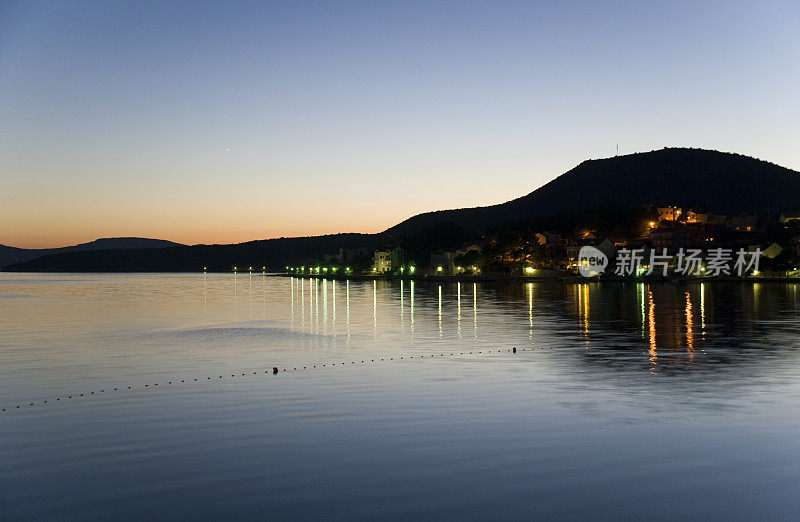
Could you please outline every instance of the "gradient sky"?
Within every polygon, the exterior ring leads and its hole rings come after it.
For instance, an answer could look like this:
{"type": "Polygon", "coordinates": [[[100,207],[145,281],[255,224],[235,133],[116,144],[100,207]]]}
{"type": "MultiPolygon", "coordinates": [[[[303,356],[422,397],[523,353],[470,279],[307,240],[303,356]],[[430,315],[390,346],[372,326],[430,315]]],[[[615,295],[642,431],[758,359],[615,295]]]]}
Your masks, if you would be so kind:
{"type": "Polygon", "coordinates": [[[281,236],[380,231],[420,211],[498,203],[527,193],[586,159],[612,156],[618,143],[621,154],[673,146],[692,146],[742,153],[800,170],[800,2],[777,2],[418,2],[49,2],[0,0],[0,243],[24,247],[60,246],[110,236],[147,236],[189,243],[226,243],[281,236]]]}

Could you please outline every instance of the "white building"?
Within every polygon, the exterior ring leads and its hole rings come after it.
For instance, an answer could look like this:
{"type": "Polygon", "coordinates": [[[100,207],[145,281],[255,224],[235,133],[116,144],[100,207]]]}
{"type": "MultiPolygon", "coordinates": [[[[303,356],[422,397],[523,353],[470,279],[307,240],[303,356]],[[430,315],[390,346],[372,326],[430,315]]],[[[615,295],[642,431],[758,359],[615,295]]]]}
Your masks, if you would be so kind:
{"type": "Polygon", "coordinates": [[[387,273],[391,272],[392,266],[392,255],[391,251],[375,251],[373,257],[373,273],[387,273]]]}

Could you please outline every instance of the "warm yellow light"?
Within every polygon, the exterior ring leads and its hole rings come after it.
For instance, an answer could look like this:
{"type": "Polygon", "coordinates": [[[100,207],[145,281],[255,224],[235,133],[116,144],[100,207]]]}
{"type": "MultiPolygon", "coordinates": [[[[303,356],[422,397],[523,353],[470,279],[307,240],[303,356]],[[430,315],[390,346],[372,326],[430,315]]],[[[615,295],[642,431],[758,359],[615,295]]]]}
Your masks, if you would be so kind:
{"type": "Polygon", "coordinates": [[[444,269],[440,266],[438,266],[437,269],[437,271],[441,272],[444,269]]]}

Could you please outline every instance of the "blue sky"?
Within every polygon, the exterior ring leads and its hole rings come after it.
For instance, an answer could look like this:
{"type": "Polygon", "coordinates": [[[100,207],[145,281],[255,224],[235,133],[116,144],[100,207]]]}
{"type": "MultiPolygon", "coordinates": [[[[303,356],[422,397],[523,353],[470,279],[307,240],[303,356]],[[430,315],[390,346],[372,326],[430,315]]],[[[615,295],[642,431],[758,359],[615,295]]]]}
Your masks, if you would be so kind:
{"type": "Polygon", "coordinates": [[[528,193],[584,160],[621,154],[675,146],[702,147],[753,155],[800,171],[800,4],[796,2],[278,2],[3,2],[0,10],[0,243],[22,246],[53,246],[111,236],[138,235],[187,242],[235,242],[260,238],[350,231],[377,232],[420,211],[497,203],[528,193]]]}

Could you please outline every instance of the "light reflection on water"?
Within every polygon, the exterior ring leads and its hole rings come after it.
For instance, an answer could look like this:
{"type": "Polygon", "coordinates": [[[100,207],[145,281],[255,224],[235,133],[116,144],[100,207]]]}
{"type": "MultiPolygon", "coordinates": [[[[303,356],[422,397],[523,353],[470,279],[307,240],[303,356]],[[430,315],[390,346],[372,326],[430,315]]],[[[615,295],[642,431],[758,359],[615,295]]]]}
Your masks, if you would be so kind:
{"type": "Polygon", "coordinates": [[[213,499],[235,516],[248,516],[268,507],[274,516],[363,518],[544,517],[580,518],[601,508],[609,516],[784,517],[797,512],[800,400],[797,286],[789,284],[621,284],[530,282],[508,284],[344,281],[247,275],[54,275],[0,274],[0,407],[36,400],[36,405],[0,415],[2,489],[13,494],[0,501],[0,518],[64,515],[76,518],[165,514],[169,505],[209,517],[226,515],[198,501],[213,499]],[[134,391],[53,405],[59,395],[134,384],[134,391]],[[319,370],[264,377],[264,369],[309,366],[327,364],[319,370]],[[255,372],[262,376],[193,383],[196,377],[255,372]],[[638,502],[649,494],[648,482],[658,485],[659,499],[638,502]],[[74,490],[56,486],[68,477],[78,482],[74,490]],[[139,389],[153,381],[163,383],[158,392],[139,389]],[[216,470],[216,475],[197,474],[198,466],[216,470]],[[166,379],[188,383],[163,389],[166,379]],[[405,357],[379,366],[371,360],[405,357]],[[140,489],[150,491],[147,500],[135,500],[140,489]]]}
{"type": "Polygon", "coordinates": [[[347,357],[347,350],[382,353],[445,351],[453,346],[506,347],[517,345],[558,350],[560,356],[547,355],[546,365],[564,358],[596,360],[598,369],[608,366],[638,374],[645,368],[650,375],[726,371],[743,358],[755,364],[754,348],[771,357],[794,357],[798,290],[792,284],[619,284],[530,282],[514,284],[347,281],[264,277],[259,285],[236,274],[88,276],[84,279],[26,276],[3,275],[0,281],[0,324],[5,334],[0,342],[0,360],[6,373],[0,385],[0,397],[9,400],[38,398],[51,382],[99,383],[100,379],[135,379],[202,368],[292,365],[324,358],[347,357]],[[251,326],[252,337],[234,346],[216,346],[211,340],[190,345],[175,342],[165,345],[136,344],[144,333],[149,340],[175,332],[203,329],[236,329],[251,326]],[[307,334],[287,344],[271,342],[275,329],[307,334]],[[472,335],[464,336],[465,307],[472,320],[472,335]],[[337,306],[344,307],[343,321],[337,321],[337,306]],[[197,351],[207,357],[197,361],[197,351]]]}

